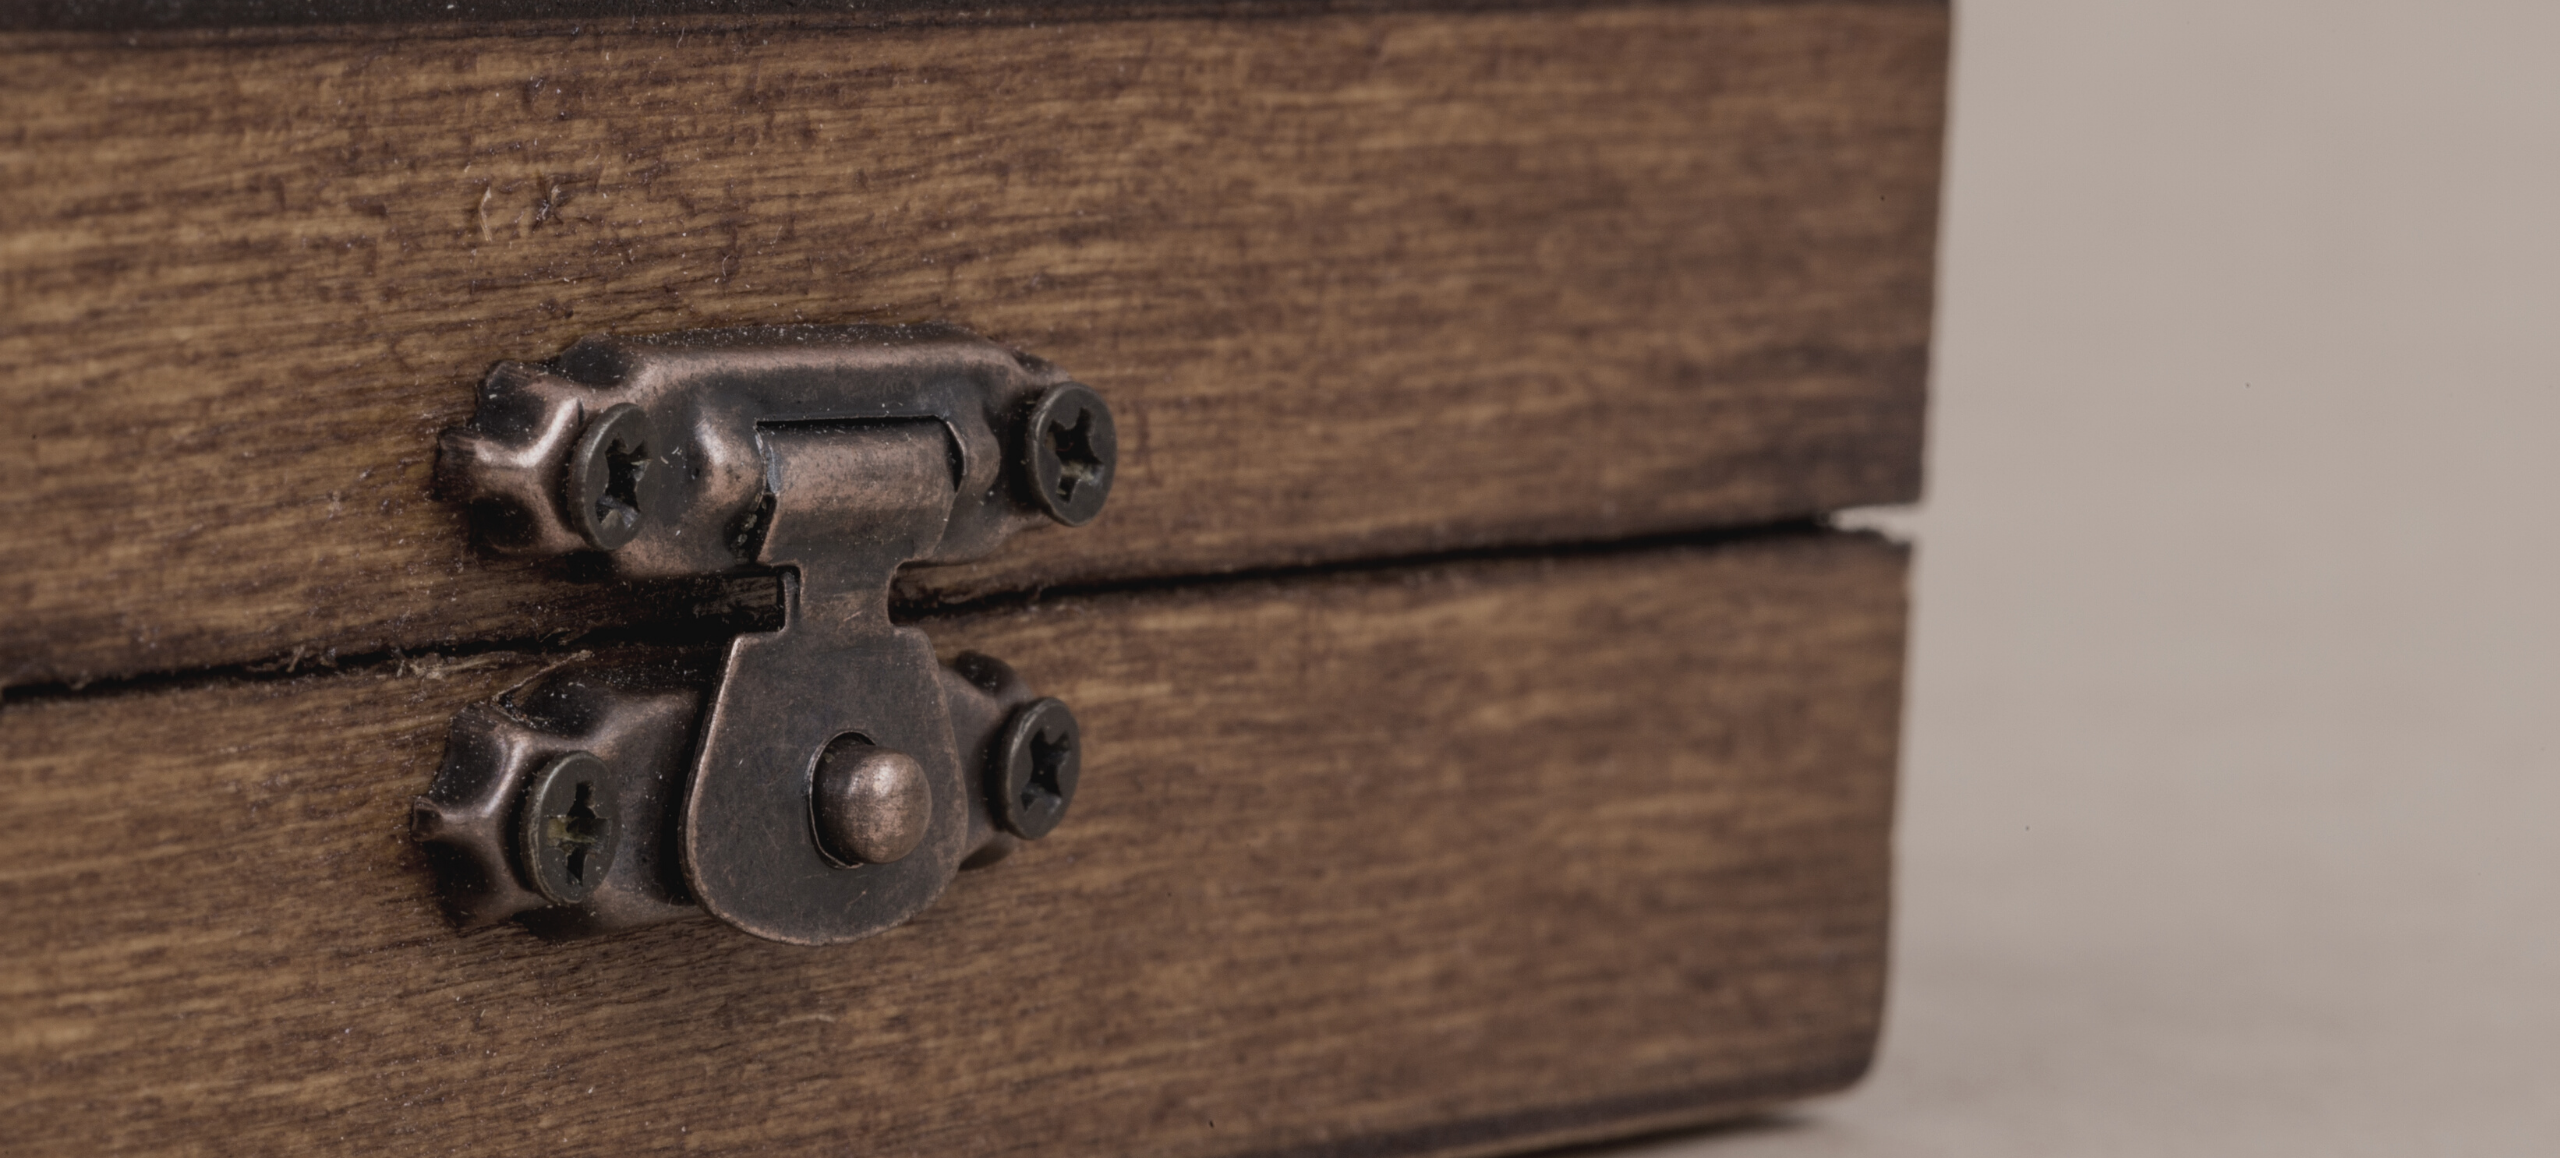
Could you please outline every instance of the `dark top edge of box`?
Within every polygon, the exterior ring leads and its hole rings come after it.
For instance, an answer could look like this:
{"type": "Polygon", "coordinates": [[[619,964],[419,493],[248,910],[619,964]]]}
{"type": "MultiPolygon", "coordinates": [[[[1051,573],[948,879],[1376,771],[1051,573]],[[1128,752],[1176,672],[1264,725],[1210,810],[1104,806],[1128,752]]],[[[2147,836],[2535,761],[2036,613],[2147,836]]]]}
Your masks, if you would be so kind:
{"type": "MultiPolygon", "coordinates": [[[[23,0],[0,5],[0,31],[148,32],[410,24],[552,32],[612,28],[684,27],[709,19],[768,18],[831,26],[881,26],[916,23],[1007,23],[1045,20],[1223,16],[1239,17],[1406,10],[1492,10],[1599,6],[1592,0],[428,0],[23,0]]],[[[1685,3],[1739,3],[1780,6],[1844,0],[1676,0],[1685,3]]],[[[1845,0],[1852,4],[1943,6],[1948,0],[1845,0]]]]}

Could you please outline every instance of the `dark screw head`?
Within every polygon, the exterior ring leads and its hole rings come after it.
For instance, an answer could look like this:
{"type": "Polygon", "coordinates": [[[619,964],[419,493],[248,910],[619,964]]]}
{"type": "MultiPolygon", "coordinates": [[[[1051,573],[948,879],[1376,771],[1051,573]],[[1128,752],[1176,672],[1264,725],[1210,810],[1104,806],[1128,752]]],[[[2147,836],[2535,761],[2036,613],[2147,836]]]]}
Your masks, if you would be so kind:
{"type": "Polygon", "coordinates": [[[910,755],[875,746],[861,736],[849,734],[831,742],[819,761],[812,788],[813,819],[822,846],[830,857],[848,865],[893,863],[911,853],[927,835],[932,815],[931,789],[922,765],[910,755]]]}
{"type": "Polygon", "coordinates": [[[1025,433],[1028,485],[1039,508],[1061,524],[1080,527],[1100,514],[1116,472],[1116,434],[1110,410],[1095,390],[1069,382],[1050,389],[1034,404],[1025,433]]]}
{"type": "Polygon", "coordinates": [[[609,552],[634,540],[643,524],[647,495],[656,483],[658,443],[648,415],[635,405],[616,404],[589,422],[568,463],[565,492],[571,523],[591,547],[609,552]]]}
{"type": "Polygon", "coordinates": [[[1062,819],[1075,793],[1080,769],[1081,741],[1078,723],[1065,703],[1046,697],[1020,708],[1003,728],[991,767],[989,793],[995,819],[1004,830],[1026,839],[1039,839],[1054,829],[1062,819]]]}
{"type": "Polygon", "coordinates": [[[535,889],[555,904],[576,904],[590,896],[611,866],[620,840],[619,804],[606,764],[584,751],[560,756],[531,777],[518,820],[517,841],[520,862],[535,889]]]}

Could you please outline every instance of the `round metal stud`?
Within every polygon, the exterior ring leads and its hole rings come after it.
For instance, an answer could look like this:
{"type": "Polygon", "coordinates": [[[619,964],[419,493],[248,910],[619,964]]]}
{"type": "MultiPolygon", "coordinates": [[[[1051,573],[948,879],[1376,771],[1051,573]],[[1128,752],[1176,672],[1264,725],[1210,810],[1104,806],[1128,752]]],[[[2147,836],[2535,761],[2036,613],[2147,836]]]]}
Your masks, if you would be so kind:
{"type": "Polygon", "coordinates": [[[1000,735],[990,770],[989,796],[995,818],[1003,829],[1025,839],[1039,839],[1057,827],[1072,800],[1080,771],[1081,740],[1078,722],[1065,704],[1055,698],[1043,698],[1018,709],[1000,735]]]}
{"type": "Polygon", "coordinates": [[[620,841],[619,803],[607,766],[592,754],[580,751],[558,757],[534,774],[526,790],[517,825],[517,853],[525,875],[537,891],[555,904],[577,904],[589,897],[611,867],[620,841]]]}
{"type": "Polygon", "coordinates": [[[588,423],[567,465],[565,497],[571,524],[592,548],[609,552],[636,539],[645,514],[644,496],[653,488],[657,442],[649,415],[633,404],[616,404],[588,423]]]}
{"type": "Polygon", "coordinates": [[[813,818],[821,846],[829,856],[845,864],[885,864],[900,860],[914,850],[929,832],[932,810],[930,786],[921,763],[904,753],[878,747],[859,735],[847,734],[832,741],[821,757],[814,778],[812,796],[813,818]]]}
{"type": "Polygon", "coordinates": [[[1026,430],[1026,468],[1034,501],[1054,520],[1068,526],[1081,526],[1100,514],[1116,472],[1116,433],[1110,410],[1098,393],[1080,384],[1068,383],[1050,388],[1033,407],[1026,430]]]}

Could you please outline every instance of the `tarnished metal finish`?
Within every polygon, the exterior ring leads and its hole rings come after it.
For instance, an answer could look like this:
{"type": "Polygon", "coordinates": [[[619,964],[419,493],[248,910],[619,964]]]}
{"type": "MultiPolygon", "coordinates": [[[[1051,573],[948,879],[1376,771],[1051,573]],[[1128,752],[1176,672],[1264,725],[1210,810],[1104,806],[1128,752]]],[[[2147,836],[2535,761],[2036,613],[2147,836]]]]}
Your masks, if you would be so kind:
{"type": "Polygon", "coordinates": [[[593,894],[619,851],[621,808],[610,770],[590,752],[578,751],[555,759],[530,778],[515,826],[517,861],[535,889],[554,904],[577,904],[593,894]]]}
{"type": "Polygon", "coordinates": [[[1094,391],[1080,384],[1068,383],[1050,388],[1033,407],[1027,425],[1025,466],[1035,503],[1054,520],[1067,526],[1081,526],[1097,516],[1105,503],[1116,471],[1116,431],[1108,408],[1094,391]]]}
{"type": "Polygon", "coordinates": [[[470,505],[475,528],[488,547],[507,554],[560,555],[590,548],[565,500],[567,466],[592,419],[612,405],[596,399],[588,388],[530,364],[502,363],[484,380],[471,424],[445,429],[440,438],[436,480],[438,497],[470,505]]]}
{"type": "Polygon", "coordinates": [[[682,855],[697,901],[723,920],[756,935],[793,944],[858,939],[902,921],[936,898],[965,855],[967,790],[940,687],[932,643],[921,631],[891,625],[886,598],[897,566],[932,549],[954,503],[947,438],[932,424],[906,423],[849,433],[786,427],[764,434],[766,468],[777,496],[756,561],[799,577],[784,584],[785,622],[780,631],[737,636],[710,710],[687,796],[682,855]],[[849,731],[916,758],[933,784],[932,818],[921,845],[895,863],[841,867],[819,847],[810,824],[807,788],[816,760],[831,741],[849,731]]]}
{"type": "Polygon", "coordinates": [[[673,856],[673,803],[689,760],[710,674],[709,656],[674,656],[641,663],[569,665],[459,713],[451,726],[443,767],[413,810],[412,830],[439,870],[448,912],[466,929],[518,918],[550,936],[576,936],[656,923],[696,914],[673,856]],[[518,851],[529,784],[537,774],[575,752],[593,756],[613,806],[615,848],[583,898],[564,904],[545,895],[518,851]]]}
{"type": "MultiPolygon", "coordinates": [[[[1021,707],[1041,697],[1008,665],[981,653],[963,652],[939,673],[958,749],[973,771],[972,784],[985,784],[987,771],[1001,760],[1005,739],[1002,732],[1021,707]]],[[[1019,847],[1021,839],[1004,830],[996,820],[991,795],[972,792],[973,805],[970,815],[969,856],[962,864],[963,871],[987,867],[1005,858],[1019,847]]]]}
{"type": "Polygon", "coordinates": [[[931,784],[921,764],[906,754],[877,746],[850,733],[831,743],[821,757],[812,788],[813,820],[822,850],[835,860],[848,865],[890,863],[906,857],[925,837],[932,813],[931,784]]]}
{"type": "Polygon", "coordinates": [[[1041,839],[1058,825],[1072,801],[1080,774],[1082,741],[1079,726],[1072,712],[1059,700],[1044,697],[1017,710],[1002,734],[1001,748],[989,768],[989,794],[999,826],[1024,839],[1041,839]]]}
{"type": "Polygon", "coordinates": [[[629,544],[639,533],[644,505],[658,505],[666,488],[666,470],[655,461],[659,441],[645,412],[628,402],[611,406],[585,426],[565,472],[563,504],[574,528],[589,547],[610,551],[629,544]]]}
{"type": "Polygon", "coordinates": [[[804,945],[851,941],[902,922],[934,900],[959,868],[988,865],[1055,826],[1072,794],[1081,755],[1071,712],[1036,695],[999,662],[970,655],[945,668],[922,632],[890,622],[887,592],[901,566],[978,559],[1014,530],[1049,520],[1076,526],[1098,515],[1116,469],[1116,433],[1101,397],[1045,364],[948,327],[805,327],[586,340],[544,367],[502,363],[483,386],[473,423],[446,431],[437,475],[443,495],[471,505],[485,541],[503,552],[599,555],[625,577],[778,573],[783,603],[780,628],[735,636],[716,663],[650,679],[613,666],[559,674],[457,717],[444,772],[418,807],[417,830],[446,872],[449,903],[466,926],[514,917],[555,936],[610,931],[703,910],[755,936],[804,945]],[[532,701],[579,705],[567,713],[528,713],[532,701]],[[613,743],[635,729],[651,731],[646,744],[613,743]]]}
{"type": "MultiPolygon", "coordinates": [[[[723,658],[717,652],[693,650],[593,659],[559,667],[495,699],[466,708],[454,721],[442,770],[414,809],[413,832],[438,868],[448,909],[459,926],[473,929],[515,919],[548,938],[577,938],[700,916],[679,862],[680,803],[698,741],[703,706],[723,658]],[[615,856],[585,900],[559,904],[540,893],[516,849],[527,787],[540,771],[577,751],[592,754],[606,771],[620,823],[615,856]]],[[[982,781],[1007,721],[1036,696],[1005,664],[977,653],[964,653],[935,673],[970,784],[982,781]]],[[[1018,839],[998,828],[984,794],[968,792],[962,811],[964,870],[993,865],[1017,847],[1018,839]]],[[[814,814],[797,822],[803,828],[817,824],[814,814]]]]}
{"type": "Polygon", "coordinates": [[[637,535],[611,552],[613,570],[630,578],[714,574],[752,564],[766,490],[758,434],[779,425],[847,425],[912,419],[938,422],[952,435],[954,492],[946,532],[916,561],[946,563],[981,558],[1013,531],[1045,517],[1027,456],[1006,454],[1006,446],[1023,446],[1031,409],[1050,388],[1070,383],[1056,368],[949,326],[785,327],[694,332],[652,337],[600,336],[582,340],[546,367],[504,362],[489,374],[473,422],[444,432],[438,470],[440,494],[474,506],[486,542],[507,554],[561,554],[589,547],[559,488],[581,433],[616,404],[638,407],[663,444],[655,449],[663,486],[641,496],[637,535]]]}

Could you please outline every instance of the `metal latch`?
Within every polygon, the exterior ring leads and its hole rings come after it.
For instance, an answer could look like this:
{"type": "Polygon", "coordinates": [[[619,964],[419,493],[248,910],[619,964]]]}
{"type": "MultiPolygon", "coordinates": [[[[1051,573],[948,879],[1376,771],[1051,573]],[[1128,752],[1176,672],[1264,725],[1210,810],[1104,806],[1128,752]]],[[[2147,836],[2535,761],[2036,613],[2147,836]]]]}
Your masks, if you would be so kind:
{"type": "Polygon", "coordinates": [[[945,666],[922,631],[890,622],[891,579],[902,566],[973,561],[1038,521],[1080,526],[1097,516],[1112,485],[1116,444],[1111,414],[1099,395],[1045,363],[950,327],[794,327],[585,339],[548,364],[500,363],[484,382],[471,423],[444,431],[437,471],[441,496],[469,504],[482,539],[501,553],[587,556],[627,579],[769,575],[779,582],[779,626],[738,634],[715,652],[678,648],[642,659],[570,664],[456,715],[442,769],[415,808],[412,831],[436,863],[449,909],[466,928],[515,918],[548,937],[588,936],[707,912],[748,934],[799,945],[848,942],[899,924],[935,900],[958,870],[988,864],[1057,826],[1075,793],[1083,746],[1074,715],[988,657],[964,654],[945,666]]]}

